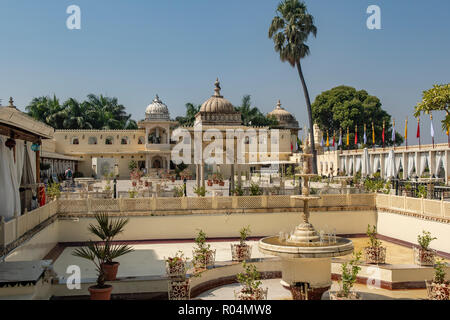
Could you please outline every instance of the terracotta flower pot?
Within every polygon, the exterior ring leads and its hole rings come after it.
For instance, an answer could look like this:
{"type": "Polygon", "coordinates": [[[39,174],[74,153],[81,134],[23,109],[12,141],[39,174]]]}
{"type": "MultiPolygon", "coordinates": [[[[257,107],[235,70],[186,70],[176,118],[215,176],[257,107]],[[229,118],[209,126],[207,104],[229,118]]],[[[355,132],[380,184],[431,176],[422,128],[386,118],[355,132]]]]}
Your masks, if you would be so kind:
{"type": "Polygon", "coordinates": [[[105,285],[105,287],[101,288],[96,287],[98,286],[92,286],[88,288],[88,289],[90,293],[90,300],[110,300],[111,298],[111,294],[113,287],[110,285],[105,285]]]}
{"type": "Polygon", "coordinates": [[[105,281],[112,281],[116,280],[117,272],[118,272],[118,268],[120,264],[119,262],[112,262],[111,264],[107,263],[102,264],[101,266],[104,272],[104,275],[105,281]]]}
{"type": "Polygon", "coordinates": [[[213,185],[212,181],[209,181],[208,179],[207,185],[209,186],[213,186],[213,185]]]}
{"type": "Polygon", "coordinates": [[[216,179],[214,179],[213,182],[214,184],[218,184],[220,182],[216,179]]]}
{"type": "Polygon", "coordinates": [[[224,186],[225,182],[224,184],[224,181],[220,181],[219,184],[219,186],[224,186]]]}

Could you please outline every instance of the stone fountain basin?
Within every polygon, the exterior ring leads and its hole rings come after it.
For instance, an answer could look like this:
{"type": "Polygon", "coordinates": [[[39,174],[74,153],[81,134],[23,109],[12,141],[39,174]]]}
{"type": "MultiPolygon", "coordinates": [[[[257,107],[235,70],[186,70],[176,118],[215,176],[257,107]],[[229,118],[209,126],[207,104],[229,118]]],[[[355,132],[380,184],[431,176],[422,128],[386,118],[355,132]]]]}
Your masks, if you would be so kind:
{"type": "Polygon", "coordinates": [[[344,256],[352,253],[354,248],[352,241],[346,238],[336,237],[336,243],[330,244],[326,242],[321,244],[317,242],[311,243],[300,244],[283,241],[280,241],[278,235],[261,239],[258,244],[259,246],[259,251],[265,254],[277,256],[290,259],[301,258],[327,258],[344,256]]]}

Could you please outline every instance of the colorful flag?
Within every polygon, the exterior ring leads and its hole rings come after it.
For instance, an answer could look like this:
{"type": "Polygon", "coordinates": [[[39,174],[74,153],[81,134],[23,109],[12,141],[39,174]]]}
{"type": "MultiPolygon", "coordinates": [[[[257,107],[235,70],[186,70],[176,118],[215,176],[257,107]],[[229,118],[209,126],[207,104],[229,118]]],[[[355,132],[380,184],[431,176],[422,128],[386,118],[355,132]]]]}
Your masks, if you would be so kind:
{"type": "Polygon", "coordinates": [[[383,149],[385,146],[385,123],[383,120],[383,124],[382,137],[383,149]]]}
{"type": "Polygon", "coordinates": [[[375,145],[375,133],[374,128],[374,124],[372,121],[372,141],[374,147],[375,145]]]}
{"type": "Polygon", "coordinates": [[[393,121],[393,127],[392,136],[391,138],[395,146],[396,131],[395,130],[395,118],[393,121]]]}
{"type": "Polygon", "coordinates": [[[416,136],[419,140],[419,150],[420,148],[421,143],[420,138],[420,118],[417,119],[418,123],[417,128],[417,132],[416,136]]]}
{"type": "Polygon", "coordinates": [[[357,125],[356,127],[355,125],[355,146],[357,146],[358,142],[357,125]]]}
{"type": "Polygon", "coordinates": [[[333,133],[333,139],[332,146],[335,147],[335,130],[333,133]]]}
{"type": "Polygon", "coordinates": [[[431,113],[430,115],[431,127],[430,131],[432,139],[433,149],[434,147],[434,133],[435,135],[434,131],[433,122],[432,120],[433,120],[431,113]]]}
{"type": "Polygon", "coordinates": [[[408,120],[406,117],[405,124],[405,141],[406,147],[406,149],[408,144],[407,143],[408,132],[407,128],[408,124],[408,120]]]}
{"type": "Polygon", "coordinates": [[[327,136],[326,145],[329,149],[329,134],[327,130],[327,136]]]}
{"type": "Polygon", "coordinates": [[[342,128],[340,128],[340,134],[339,139],[338,146],[342,146],[342,128]]]}
{"type": "Polygon", "coordinates": [[[349,127],[347,127],[347,134],[346,145],[349,146],[349,127]]]}
{"type": "Polygon", "coordinates": [[[364,124],[364,132],[363,141],[366,146],[367,143],[366,128],[366,124],[364,124]]]}

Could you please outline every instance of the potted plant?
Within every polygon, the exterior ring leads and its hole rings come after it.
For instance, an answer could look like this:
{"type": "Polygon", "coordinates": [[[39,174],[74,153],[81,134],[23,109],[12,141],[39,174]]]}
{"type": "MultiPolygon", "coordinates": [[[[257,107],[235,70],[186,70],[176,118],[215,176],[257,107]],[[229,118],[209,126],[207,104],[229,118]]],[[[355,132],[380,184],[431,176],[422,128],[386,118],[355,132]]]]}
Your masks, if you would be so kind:
{"type": "Polygon", "coordinates": [[[405,196],[410,197],[411,195],[412,186],[410,182],[407,182],[404,187],[403,194],[405,196]]]}
{"type": "Polygon", "coordinates": [[[200,272],[204,270],[209,266],[213,266],[215,262],[215,258],[216,250],[211,250],[209,244],[206,244],[206,234],[200,229],[195,241],[196,247],[194,248],[193,255],[193,259],[192,261],[196,272],[200,272]]]}
{"type": "Polygon", "coordinates": [[[418,235],[417,239],[420,247],[415,246],[413,247],[414,257],[414,262],[419,265],[424,266],[433,266],[435,258],[435,251],[429,248],[430,242],[438,238],[431,236],[431,233],[427,231],[423,231],[422,235],[418,235]]]}
{"type": "Polygon", "coordinates": [[[206,188],[202,186],[195,186],[193,189],[195,194],[199,197],[205,197],[206,193],[206,188]]]}
{"type": "Polygon", "coordinates": [[[114,281],[118,272],[119,262],[113,261],[117,258],[133,251],[133,250],[130,246],[122,244],[113,244],[112,242],[117,235],[123,232],[125,226],[129,220],[124,218],[110,219],[107,213],[102,213],[98,214],[95,214],[96,224],[90,224],[88,229],[90,233],[100,238],[105,248],[105,257],[101,264],[102,269],[104,273],[104,277],[106,281],[114,281]]]}
{"type": "Polygon", "coordinates": [[[101,266],[105,263],[107,254],[106,251],[106,246],[102,244],[97,244],[91,241],[86,247],[77,248],[72,254],[72,255],[86,259],[92,261],[96,267],[97,275],[96,285],[90,286],[88,289],[90,293],[90,300],[110,300],[113,287],[110,285],[105,284],[105,277],[104,270],[101,266]]]}
{"type": "Polygon", "coordinates": [[[375,224],[372,229],[368,224],[367,235],[369,238],[369,246],[364,248],[365,254],[365,259],[367,263],[374,264],[384,264],[386,257],[386,247],[381,246],[381,242],[376,238],[377,233],[375,224]]]}
{"type": "Polygon", "coordinates": [[[128,190],[129,197],[132,198],[136,198],[136,197],[138,193],[138,191],[134,189],[129,189],[131,190],[128,190]]]}
{"type": "Polygon", "coordinates": [[[237,280],[242,286],[241,290],[234,292],[236,300],[266,300],[267,298],[268,288],[264,289],[261,287],[262,283],[260,280],[261,277],[259,272],[257,271],[256,266],[251,264],[247,265],[245,261],[243,263],[244,272],[238,273],[237,276],[237,280]]]}
{"type": "Polygon", "coordinates": [[[361,255],[360,251],[353,254],[352,259],[348,262],[342,263],[341,268],[342,274],[341,279],[339,282],[340,290],[336,292],[330,292],[330,300],[361,300],[361,295],[353,291],[353,286],[357,280],[357,276],[361,268],[358,264],[360,263],[361,255]]]}
{"type": "Polygon", "coordinates": [[[446,263],[441,259],[435,262],[434,268],[435,272],[434,279],[430,281],[426,281],[427,292],[429,299],[434,300],[449,300],[450,294],[450,282],[445,279],[446,275],[445,269],[446,263]]]}
{"type": "Polygon", "coordinates": [[[47,193],[49,198],[55,200],[59,198],[61,194],[60,185],[59,183],[50,183],[47,188],[47,193]]]}
{"type": "Polygon", "coordinates": [[[238,244],[231,244],[231,246],[232,260],[241,262],[247,260],[251,259],[251,253],[252,247],[249,245],[245,243],[250,233],[251,233],[250,226],[248,226],[240,229],[240,243],[238,244]]]}
{"type": "Polygon", "coordinates": [[[244,192],[240,184],[237,184],[235,188],[232,193],[236,196],[243,196],[244,194],[244,192]]]}
{"type": "Polygon", "coordinates": [[[218,173],[213,173],[212,177],[213,183],[214,184],[218,184],[219,182],[219,178],[218,173]]]}
{"type": "Polygon", "coordinates": [[[262,193],[261,189],[257,183],[252,182],[250,186],[250,195],[253,196],[258,196],[262,194],[262,193]]]}
{"type": "Polygon", "coordinates": [[[171,280],[178,281],[184,281],[186,278],[187,262],[187,258],[184,257],[184,253],[180,250],[173,257],[169,257],[165,259],[166,265],[166,272],[168,276],[171,280]]]}

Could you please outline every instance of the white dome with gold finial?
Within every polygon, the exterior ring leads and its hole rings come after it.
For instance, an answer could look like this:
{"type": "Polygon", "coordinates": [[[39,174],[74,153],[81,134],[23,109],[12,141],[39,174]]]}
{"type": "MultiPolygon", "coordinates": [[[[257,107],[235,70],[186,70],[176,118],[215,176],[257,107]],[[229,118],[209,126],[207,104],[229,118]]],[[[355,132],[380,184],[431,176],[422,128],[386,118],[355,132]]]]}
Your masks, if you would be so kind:
{"type": "Polygon", "coordinates": [[[293,115],[282,107],[281,106],[281,102],[279,99],[277,105],[274,110],[267,114],[267,116],[273,116],[278,122],[280,127],[292,128],[296,128],[299,126],[298,122],[293,115]]]}

